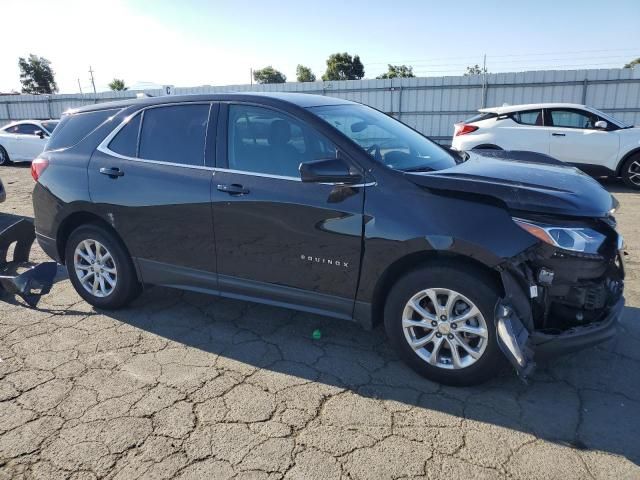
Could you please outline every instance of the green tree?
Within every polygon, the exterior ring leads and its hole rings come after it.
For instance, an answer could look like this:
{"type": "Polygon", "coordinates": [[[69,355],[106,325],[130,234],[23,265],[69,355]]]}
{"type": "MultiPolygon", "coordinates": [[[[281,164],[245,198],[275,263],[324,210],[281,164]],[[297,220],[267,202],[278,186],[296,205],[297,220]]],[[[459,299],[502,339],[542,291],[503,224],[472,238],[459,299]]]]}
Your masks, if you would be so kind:
{"type": "Polygon", "coordinates": [[[275,69],[270,65],[259,70],[255,70],[253,73],[253,77],[256,82],[262,84],[286,83],[286,76],[281,72],[275,69]]]}
{"type": "Polygon", "coordinates": [[[640,65],[640,57],[639,57],[624,65],[624,68],[633,68],[637,65],[640,65]]]}
{"type": "Polygon", "coordinates": [[[411,78],[415,77],[412,66],[400,65],[394,65],[388,64],[388,71],[381,75],[375,78],[379,79],[402,78],[411,78]]]}
{"type": "Polygon", "coordinates": [[[315,82],[316,78],[315,74],[311,70],[311,69],[298,63],[296,71],[297,81],[300,82],[315,82]]]}
{"type": "Polygon", "coordinates": [[[20,79],[22,86],[22,93],[31,94],[51,94],[57,92],[58,89],[54,77],[54,73],[50,65],[50,61],[43,57],[39,57],[31,53],[27,59],[20,57],[18,61],[20,70],[20,79]]]}
{"type": "Polygon", "coordinates": [[[326,62],[327,66],[326,71],[321,78],[325,81],[338,80],[358,80],[364,78],[364,67],[358,55],[352,56],[345,52],[343,53],[337,53],[330,55],[326,62]]]}
{"type": "Polygon", "coordinates": [[[466,69],[464,76],[478,75],[488,73],[488,69],[480,67],[478,64],[474,64],[476,65],[468,66],[466,69]]]}
{"type": "Polygon", "coordinates": [[[126,87],[124,80],[120,79],[114,78],[112,82],[109,83],[109,88],[113,91],[123,91],[128,90],[128,87],[126,87]]]}

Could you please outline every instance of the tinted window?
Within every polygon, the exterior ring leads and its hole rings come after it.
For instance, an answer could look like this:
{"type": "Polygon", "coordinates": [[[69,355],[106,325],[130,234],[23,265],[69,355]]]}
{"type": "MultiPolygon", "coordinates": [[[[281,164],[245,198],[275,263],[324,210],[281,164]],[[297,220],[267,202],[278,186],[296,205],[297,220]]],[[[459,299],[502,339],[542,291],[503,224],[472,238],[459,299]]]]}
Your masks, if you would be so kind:
{"type": "Polygon", "coordinates": [[[529,110],[527,111],[515,112],[511,114],[511,118],[518,123],[526,125],[543,126],[543,116],[541,110],[529,110]]]}
{"type": "Polygon", "coordinates": [[[109,110],[102,110],[93,112],[65,115],[55,129],[45,148],[47,150],[54,150],[72,147],[81,141],[103,123],[113,116],[117,114],[118,110],[111,109],[109,110]]]}
{"type": "Polygon", "coordinates": [[[136,157],[137,152],[138,138],[141,117],[140,113],[129,120],[127,124],[122,128],[109,144],[109,149],[119,154],[130,157],[136,157]]]}
{"type": "Polygon", "coordinates": [[[467,124],[490,119],[499,116],[495,113],[488,112],[482,113],[482,112],[469,118],[465,120],[464,121],[463,123],[467,124]]]}
{"type": "Polygon", "coordinates": [[[38,131],[42,131],[42,130],[39,126],[32,124],[19,124],[14,127],[14,131],[12,133],[20,134],[25,135],[33,135],[38,131]]]}
{"type": "Polygon", "coordinates": [[[309,110],[338,130],[356,143],[374,159],[394,169],[408,171],[422,171],[439,170],[455,166],[456,162],[453,156],[421,134],[406,125],[379,111],[366,106],[355,104],[344,104],[331,106],[310,107],[309,110]]]}
{"type": "Polygon", "coordinates": [[[140,137],[139,152],[138,156],[143,159],[163,161],[189,165],[204,165],[205,140],[209,113],[209,105],[180,105],[145,109],[140,137]]]}
{"type": "Polygon", "coordinates": [[[337,148],[330,142],[302,123],[288,115],[270,109],[240,105],[230,105],[229,117],[228,148],[228,161],[230,169],[292,177],[299,177],[299,167],[300,163],[323,158],[335,158],[337,148]]]}
{"type": "Polygon", "coordinates": [[[50,135],[54,130],[57,125],[58,125],[59,121],[44,121],[46,122],[42,122],[42,125],[46,130],[50,135]]]}
{"type": "Polygon", "coordinates": [[[553,109],[551,112],[551,117],[553,126],[560,127],[574,128],[587,129],[591,129],[595,128],[595,123],[598,119],[597,115],[591,113],[586,111],[563,109],[553,109]]]}

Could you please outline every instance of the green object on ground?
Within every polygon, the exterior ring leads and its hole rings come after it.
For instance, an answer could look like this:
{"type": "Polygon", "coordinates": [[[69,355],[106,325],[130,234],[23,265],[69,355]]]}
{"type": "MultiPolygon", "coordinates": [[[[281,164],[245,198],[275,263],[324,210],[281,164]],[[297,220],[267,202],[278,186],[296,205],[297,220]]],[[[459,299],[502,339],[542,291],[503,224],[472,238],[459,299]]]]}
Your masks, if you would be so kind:
{"type": "Polygon", "coordinates": [[[312,338],[315,340],[317,340],[321,339],[322,335],[322,333],[320,329],[315,329],[312,334],[312,338]]]}

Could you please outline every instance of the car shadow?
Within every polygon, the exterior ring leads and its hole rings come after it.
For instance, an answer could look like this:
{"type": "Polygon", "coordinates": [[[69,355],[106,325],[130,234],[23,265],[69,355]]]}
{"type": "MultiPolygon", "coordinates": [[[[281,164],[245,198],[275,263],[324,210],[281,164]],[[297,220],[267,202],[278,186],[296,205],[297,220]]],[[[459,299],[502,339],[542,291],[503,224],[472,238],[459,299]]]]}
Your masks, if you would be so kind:
{"type": "Polygon", "coordinates": [[[438,414],[442,417],[438,422],[465,419],[532,434],[539,438],[582,450],[596,450],[623,456],[640,465],[640,449],[637,443],[637,433],[640,429],[640,318],[640,309],[627,307],[624,312],[619,335],[609,343],[541,364],[527,385],[506,367],[493,381],[474,387],[447,387],[429,381],[417,375],[402,363],[388,345],[382,327],[366,332],[353,323],[257,304],[155,287],[147,290],[129,309],[101,313],[158,336],[218,356],[218,362],[238,362],[279,374],[296,377],[352,391],[369,398],[397,402],[415,408],[412,413],[438,414]]]}

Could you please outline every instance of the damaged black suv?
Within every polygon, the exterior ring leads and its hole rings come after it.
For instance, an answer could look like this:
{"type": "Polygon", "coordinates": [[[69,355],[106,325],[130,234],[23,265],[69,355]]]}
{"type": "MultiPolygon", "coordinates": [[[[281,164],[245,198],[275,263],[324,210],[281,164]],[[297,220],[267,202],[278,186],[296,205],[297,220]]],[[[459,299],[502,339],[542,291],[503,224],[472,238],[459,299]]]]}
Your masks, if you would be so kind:
{"type": "Polygon", "coordinates": [[[612,337],[623,306],[622,242],[613,215],[617,202],[593,179],[549,157],[527,152],[476,152],[452,154],[404,124],[368,106],[333,98],[304,94],[254,93],[147,98],[85,107],[65,114],[42,155],[33,162],[35,223],[39,243],[50,256],[67,266],[69,277],[80,296],[98,308],[124,307],[147,285],[160,285],[288,307],[357,322],[367,329],[383,321],[390,340],[406,363],[424,376],[447,384],[474,384],[490,378],[506,357],[523,377],[530,373],[536,358],[589,346],[612,337]]]}

